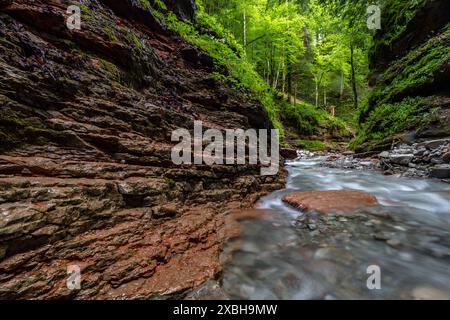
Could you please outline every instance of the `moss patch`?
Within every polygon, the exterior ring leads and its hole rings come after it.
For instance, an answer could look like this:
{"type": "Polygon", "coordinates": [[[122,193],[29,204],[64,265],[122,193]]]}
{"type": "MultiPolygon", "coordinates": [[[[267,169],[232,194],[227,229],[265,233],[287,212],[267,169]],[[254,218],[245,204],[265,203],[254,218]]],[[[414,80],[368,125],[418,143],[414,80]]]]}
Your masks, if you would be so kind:
{"type": "Polygon", "coordinates": [[[427,125],[434,121],[440,108],[433,108],[432,95],[437,94],[441,91],[450,60],[450,23],[440,32],[415,49],[410,51],[403,57],[393,62],[383,74],[366,100],[361,106],[359,117],[360,127],[356,138],[351,142],[350,147],[356,150],[362,147],[366,150],[377,149],[381,146],[388,146],[388,141],[395,135],[407,130],[413,130],[418,133],[426,129],[427,125]]]}
{"type": "Polygon", "coordinates": [[[361,145],[365,143],[369,145],[377,145],[396,134],[406,130],[419,128],[430,122],[429,112],[426,112],[417,114],[417,110],[419,110],[426,105],[426,99],[422,97],[409,97],[397,103],[388,103],[380,104],[370,115],[359,131],[357,137],[351,141],[350,146],[351,149],[356,149],[361,145]]]}
{"type": "Polygon", "coordinates": [[[325,150],[326,146],[327,145],[323,142],[318,140],[297,140],[296,143],[298,148],[303,149],[314,151],[320,151],[325,150]]]}
{"type": "Polygon", "coordinates": [[[18,146],[25,141],[28,137],[37,138],[33,133],[44,128],[44,126],[40,120],[36,119],[28,119],[26,120],[17,113],[8,108],[0,110],[0,151],[6,151],[18,146]]]}
{"type": "Polygon", "coordinates": [[[102,59],[101,58],[100,62],[102,69],[104,69],[108,78],[119,83],[121,82],[121,73],[118,67],[114,64],[106,60],[102,59]]]}
{"type": "Polygon", "coordinates": [[[391,101],[398,101],[412,93],[419,91],[425,86],[433,84],[436,76],[450,60],[450,31],[448,26],[440,35],[432,38],[427,43],[412,51],[405,57],[393,63],[383,74],[370,96],[365,114],[373,109],[376,105],[391,101]]]}

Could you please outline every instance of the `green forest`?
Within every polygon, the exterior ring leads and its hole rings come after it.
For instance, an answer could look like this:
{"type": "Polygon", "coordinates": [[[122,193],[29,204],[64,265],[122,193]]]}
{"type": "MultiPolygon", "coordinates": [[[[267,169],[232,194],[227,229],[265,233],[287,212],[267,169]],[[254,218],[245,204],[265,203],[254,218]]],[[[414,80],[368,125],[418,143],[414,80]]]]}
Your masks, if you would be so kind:
{"type": "MultiPolygon", "coordinates": [[[[425,5],[426,1],[418,0],[399,1],[393,0],[382,1],[374,7],[364,0],[347,1],[320,0],[196,0],[197,8],[195,22],[179,21],[172,13],[160,14],[165,11],[164,4],[157,1],[153,5],[158,16],[174,30],[215,58],[219,70],[214,74],[240,92],[255,97],[263,104],[275,128],[279,129],[286,144],[296,147],[315,149],[346,147],[363,150],[382,149],[391,142],[391,137],[412,125],[422,128],[437,118],[438,108],[429,107],[418,116],[413,114],[423,106],[423,99],[417,97],[416,93],[391,103],[390,97],[385,97],[381,106],[372,115],[373,103],[386,89],[384,85],[373,88],[369,85],[371,78],[379,78],[383,70],[377,70],[377,61],[401,38],[418,9],[425,5]]],[[[417,74],[415,65],[404,74],[402,62],[389,73],[388,90],[401,90],[418,81],[430,84],[434,80],[433,72],[447,61],[450,53],[443,36],[440,41],[431,41],[425,49],[434,48],[433,52],[423,57],[423,53],[411,52],[408,63],[417,65],[422,72],[417,74]]],[[[445,36],[448,32],[448,25],[441,32],[445,36]]]]}
{"type": "Polygon", "coordinates": [[[230,76],[225,79],[239,90],[249,90],[260,98],[270,115],[275,127],[279,129],[286,140],[301,147],[322,149],[326,145],[321,141],[324,136],[344,138],[349,138],[354,131],[356,122],[356,112],[367,93],[368,53],[371,43],[371,32],[366,26],[366,8],[362,0],[357,6],[348,2],[342,4],[331,1],[270,1],[265,0],[245,1],[204,1],[196,3],[200,6],[197,17],[200,26],[198,34],[186,34],[231,71],[230,76]]]}

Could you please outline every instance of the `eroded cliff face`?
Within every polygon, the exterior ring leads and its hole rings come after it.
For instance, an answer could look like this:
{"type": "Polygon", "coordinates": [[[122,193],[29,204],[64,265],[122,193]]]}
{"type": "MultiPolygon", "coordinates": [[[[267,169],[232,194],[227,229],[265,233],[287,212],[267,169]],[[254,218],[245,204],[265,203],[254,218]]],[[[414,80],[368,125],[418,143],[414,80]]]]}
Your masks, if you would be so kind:
{"type": "MultiPolygon", "coordinates": [[[[214,68],[212,59],[165,28],[145,1],[125,0],[102,0],[82,1],[82,29],[70,31],[65,24],[67,6],[74,1],[52,0],[1,0],[0,6],[0,299],[61,298],[91,299],[142,298],[179,293],[200,284],[220,272],[219,256],[221,245],[228,235],[226,217],[235,209],[250,207],[258,197],[283,185],[283,175],[262,177],[259,166],[175,166],[170,159],[172,129],[193,127],[193,120],[202,120],[205,128],[269,128],[268,119],[260,105],[234,93],[210,75],[214,68]],[[81,290],[69,290],[66,284],[68,265],[80,265],[82,281],[81,290]]],[[[193,17],[192,1],[166,1],[182,20],[193,17]]]]}
{"type": "Polygon", "coordinates": [[[450,33],[450,2],[446,0],[395,1],[386,0],[382,9],[382,29],[375,34],[375,42],[370,57],[372,76],[370,80],[373,89],[360,114],[361,129],[353,144],[361,150],[382,150],[389,149],[393,141],[398,139],[410,142],[422,139],[437,138],[450,136],[450,33]]]}

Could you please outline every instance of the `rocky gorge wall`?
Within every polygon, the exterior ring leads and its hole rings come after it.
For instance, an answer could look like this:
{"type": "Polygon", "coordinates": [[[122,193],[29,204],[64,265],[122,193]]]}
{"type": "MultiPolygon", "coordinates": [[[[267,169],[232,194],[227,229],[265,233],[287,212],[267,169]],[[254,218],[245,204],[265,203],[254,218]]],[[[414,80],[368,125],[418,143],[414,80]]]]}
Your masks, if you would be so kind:
{"type": "MultiPolygon", "coordinates": [[[[251,207],[260,196],[283,186],[283,171],[277,176],[260,176],[259,165],[227,166],[175,166],[170,159],[172,131],[177,128],[193,128],[193,120],[202,120],[205,128],[270,128],[269,121],[261,105],[235,93],[210,74],[216,69],[211,58],[167,29],[151,10],[151,2],[132,0],[99,0],[81,1],[82,30],[69,30],[65,24],[67,6],[74,2],[61,0],[0,0],[0,299],[47,299],[62,298],[85,299],[149,298],[181,293],[215,276],[220,270],[219,256],[222,244],[229,234],[227,219],[233,210],[251,207]],[[66,285],[68,265],[80,265],[82,278],[82,290],[69,290],[66,285]]],[[[192,19],[194,7],[191,1],[166,1],[167,8],[174,11],[180,19],[192,19]]]]}
{"type": "Polygon", "coordinates": [[[351,144],[356,151],[381,151],[391,148],[392,142],[399,141],[408,143],[419,142],[429,139],[444,138],[450,136],[450,10],[450,2],[446,0],[395,1],[385,0],[382,9],[382,28],[374,35],[374,45],[370,54],[370,66],[372,74],[370,84],[373,88],[367,100],[363,105],[359,115],[360,128],[357,136],[351,144]]]}

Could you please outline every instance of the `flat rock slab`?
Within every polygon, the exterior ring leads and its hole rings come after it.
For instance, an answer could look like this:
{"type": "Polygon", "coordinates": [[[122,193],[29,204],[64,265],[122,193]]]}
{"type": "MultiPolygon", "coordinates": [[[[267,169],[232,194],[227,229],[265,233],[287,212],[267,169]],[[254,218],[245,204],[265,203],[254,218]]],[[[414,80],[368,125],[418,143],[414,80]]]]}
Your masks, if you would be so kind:
{"type": "Polygon", "coordinates": [[[331,211],[335,211],[340,213],[351,212],[361,207],[368,206],[373,206],[378,204],[376,197],[371,194],[363,192],[351,190],[330,190],[328,191],[320,191],[298,192],[292,193],[284,197],[283,201],[290,205],[303,211],[316,210],[324,213],[328,213],[331,211]]]}

